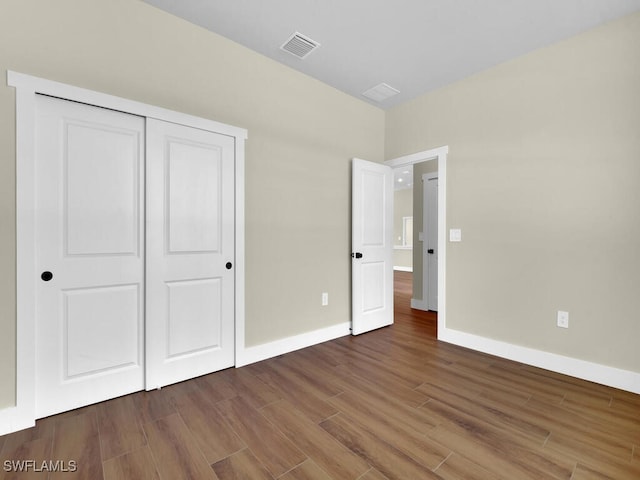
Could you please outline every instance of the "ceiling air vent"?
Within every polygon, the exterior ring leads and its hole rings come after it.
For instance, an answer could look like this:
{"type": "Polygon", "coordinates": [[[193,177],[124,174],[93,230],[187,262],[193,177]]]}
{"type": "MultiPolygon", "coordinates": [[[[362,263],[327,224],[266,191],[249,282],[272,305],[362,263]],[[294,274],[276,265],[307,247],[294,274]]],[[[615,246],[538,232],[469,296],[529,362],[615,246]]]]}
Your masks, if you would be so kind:
{"type": "Polygon", "coordinates": [[[279,48],[301,59],[303,59],[321,45],[317,42],[297,32],[296,32],[279,48]]]}
{"type": "Polygon", "coordinates": [[[385,83],[380,83],[380,84],[369,89],[362,93],[362,95],[368,98],[377,102],[381,102],[391,97],[400,93],[398,90],[392,87],[385,83]]]}

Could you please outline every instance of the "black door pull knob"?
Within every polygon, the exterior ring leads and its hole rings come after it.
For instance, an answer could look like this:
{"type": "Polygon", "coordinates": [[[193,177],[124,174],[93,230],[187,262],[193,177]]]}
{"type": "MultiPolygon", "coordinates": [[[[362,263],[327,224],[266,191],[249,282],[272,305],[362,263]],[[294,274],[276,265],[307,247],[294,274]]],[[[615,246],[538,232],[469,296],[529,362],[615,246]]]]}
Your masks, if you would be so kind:
{"type": "Polygon", "coordinates": [[[363,254],[359,252],[356,252],[351,254],[352,258],[354,258],[358,259],[363,257],[363,254]]]}
{"type": "Polygon", "coordinates": [[[429,254],[434,254],[434,249],[428,249],[427,252],[429,254]]]}
{"type": "Polygon", "coordinates": [[[226,266],[226,269],[230,270],[232,267],[233,266],[231,262],[227,262],[225,266],[226,266]]]}
{"type": "Polygon", "coordinates": [[[53,276],[52,272],[48,271],[44,271],[41,275],[41,279],[46,282],[50,281],[53,277],[53,276]]]}

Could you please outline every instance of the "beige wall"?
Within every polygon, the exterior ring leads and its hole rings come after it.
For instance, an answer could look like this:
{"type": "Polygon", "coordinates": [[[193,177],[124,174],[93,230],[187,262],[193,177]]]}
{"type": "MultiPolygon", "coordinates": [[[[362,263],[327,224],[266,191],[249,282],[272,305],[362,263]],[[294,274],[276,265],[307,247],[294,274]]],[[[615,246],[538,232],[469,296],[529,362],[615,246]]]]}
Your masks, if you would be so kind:
{"type": "Polygon", "coordinates": [[[637,315],[640,310],[640,54],[640,14],[635,14],[496,67],[392,109],[386,119],[386,159],[445,145],[450,146],[447,167],[447,227],[462,228],[462,243],[447,244],[447,326],[460,331],[640,373],[640,322],[637,315]],[[570,328],[566,330],[555,327],[557,309],[570,311],[570,328]]]}
{"type": "Polygon", "coordinates": [[[209,32],[178,19],[137,0],[62,0],[58,1],[18,0],[3,2],[0,18],[0,159],[0,375],[0,408],[14,404],[15,356],[15,90],[6,86],[6,70],[13,70],[132,99],[247,128],[250,135],[246,147],[246,343],[251,346],[348,321],[350,317],[350,159],[354,156],[382,162],[384,147],[384,112],[209,32]],[[330,292],[329,307],[320,307],[322,291],[330,292]]]}

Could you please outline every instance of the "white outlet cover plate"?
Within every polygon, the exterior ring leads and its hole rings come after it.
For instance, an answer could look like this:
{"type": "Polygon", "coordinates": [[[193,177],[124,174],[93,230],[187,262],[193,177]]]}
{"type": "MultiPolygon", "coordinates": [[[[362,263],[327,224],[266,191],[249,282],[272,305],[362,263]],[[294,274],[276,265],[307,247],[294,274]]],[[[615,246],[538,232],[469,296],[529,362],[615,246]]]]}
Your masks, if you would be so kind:
{"type": "Polygon", "coordinates": [[[569,326],[569,313],[565,311],[558,311],[557,314],[557,326],[563,328],[568,328],[569,326]]]}

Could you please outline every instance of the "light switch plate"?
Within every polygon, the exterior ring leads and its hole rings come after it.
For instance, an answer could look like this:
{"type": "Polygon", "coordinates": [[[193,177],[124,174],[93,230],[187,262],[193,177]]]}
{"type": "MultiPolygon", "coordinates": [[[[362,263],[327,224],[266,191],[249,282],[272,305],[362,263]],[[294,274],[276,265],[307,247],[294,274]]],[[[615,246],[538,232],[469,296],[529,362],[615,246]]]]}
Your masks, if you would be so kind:
{"type": "Polygon", "coordinates": [[[461,230],[462,229],[450,229],[449,240],[451,242],[461,242],[462,237],[461,230]]]}

